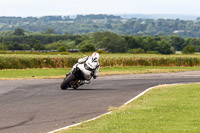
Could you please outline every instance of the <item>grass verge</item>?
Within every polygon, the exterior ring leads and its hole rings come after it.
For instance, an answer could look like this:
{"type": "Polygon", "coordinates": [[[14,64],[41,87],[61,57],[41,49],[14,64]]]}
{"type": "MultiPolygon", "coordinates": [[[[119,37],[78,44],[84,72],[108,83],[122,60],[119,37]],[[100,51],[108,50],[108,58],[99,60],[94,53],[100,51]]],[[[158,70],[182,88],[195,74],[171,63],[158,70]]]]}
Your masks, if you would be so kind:
{"type": "MultiPolygon", "coordinates": [[[[10,69],[0,70],[0,79],[25,79],[44,78],[63,78],[67,72],[68,73],[71,69],[69,68],[60,68],[54,69],[56,68],[46,69],[40,69],[36,68],[38,69],[10,69]]],[[[141,66],[127,67],[129,66],[125,67],[105,67],[100,69],[100,75],[106,75],[125,74],[132,74],[151,73],[165,73],[172,72],[187,71],[196,70],[200,70],[200,67],[157,67],[141,66]]]]}
{"type": "Polygon", "coordinates": [[[152,133],[180,133],[184,132],[191,133],[195,133],[200,132],[200,101],[200,84],[196,84],[176,85],[169,85],[158,87],[148,92],[144,95],[129,104],[125,106],[120,107],[116,110],[115,110],[110,114],[102,117],[93,121],[87,122],[75,127],[71,128],[67,130],[58,132],[59,133],[120,133],[147,133],[145,132],[152,133]]]}

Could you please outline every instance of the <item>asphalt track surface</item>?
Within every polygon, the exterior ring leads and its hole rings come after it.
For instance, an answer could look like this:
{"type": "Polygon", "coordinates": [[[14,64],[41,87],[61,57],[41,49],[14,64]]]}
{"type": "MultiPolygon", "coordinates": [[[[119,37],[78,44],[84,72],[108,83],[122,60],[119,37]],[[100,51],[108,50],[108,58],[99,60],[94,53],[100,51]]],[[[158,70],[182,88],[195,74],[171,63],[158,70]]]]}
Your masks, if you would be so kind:
{"type": "Polygon", "coordinates": [[[82,86],[77,90],[70,89],[65,91],[59,88],[62,79],[26,80],[0,80],[0,133],[41,133],[50,131],[86,120],[97,116],[107,112],[109,107],[117,107],[122,105],[126,102],[134,97],[146,89],[150,87],[162,84],[181,83],[196,82],[200,82],[200,71],[194,71],[192,72],[184,72],[164,74],[147,74],[125,75],[120,75],[108,76],[100,77],[92,82],[91,84],[82,86]]]}

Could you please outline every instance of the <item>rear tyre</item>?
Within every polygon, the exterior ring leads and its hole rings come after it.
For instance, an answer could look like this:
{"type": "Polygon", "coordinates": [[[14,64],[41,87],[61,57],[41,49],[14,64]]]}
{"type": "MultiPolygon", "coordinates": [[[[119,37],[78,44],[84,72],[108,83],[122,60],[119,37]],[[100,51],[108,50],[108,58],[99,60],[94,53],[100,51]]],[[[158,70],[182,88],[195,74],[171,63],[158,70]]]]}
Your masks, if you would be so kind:
{"type": "Polygon", "coordinates": [[[64,90],[68,89],[69,85],[70,82],[75,79],[75,76],[72,74],[71,74],[67,76],[63,81],[60,86],[61,89],[64,90]]]}

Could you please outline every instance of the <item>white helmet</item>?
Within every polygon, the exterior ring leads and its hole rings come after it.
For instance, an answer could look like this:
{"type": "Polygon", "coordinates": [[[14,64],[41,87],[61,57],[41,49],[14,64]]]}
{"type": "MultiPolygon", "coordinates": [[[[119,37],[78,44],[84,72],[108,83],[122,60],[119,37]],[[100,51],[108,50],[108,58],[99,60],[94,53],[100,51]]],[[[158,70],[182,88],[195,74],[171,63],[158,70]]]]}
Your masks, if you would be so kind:
{"type": "Polygon", "coordinates": [[[95,52],[96,53],[91,54],[93,55],[89,57],[85,64],[86,64],[85,68],[88,70],[91,69],[93,70],[97,67],[99,58],[99,54],[95,52]],[[88,68],[86,68],[86,67],[87,67],[88,68]]]}
{"type": "Polygon", "coordinates": [[[92,57],[92,59],[98,62],[100,55],[98,53],[94,52],[91,57],[92,57]]]}

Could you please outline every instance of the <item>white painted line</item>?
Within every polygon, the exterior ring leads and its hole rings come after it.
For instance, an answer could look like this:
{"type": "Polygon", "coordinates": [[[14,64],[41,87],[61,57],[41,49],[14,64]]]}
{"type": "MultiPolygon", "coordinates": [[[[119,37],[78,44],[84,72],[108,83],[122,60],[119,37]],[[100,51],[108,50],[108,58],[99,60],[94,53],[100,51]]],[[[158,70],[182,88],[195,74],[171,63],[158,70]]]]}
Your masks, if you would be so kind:
{"type": "MultiPolygon", "coordinates": [[[[96,117],[88,120],[86,121],[71,125],[52,131],[46,133],[53,133],[63,130],[65,130],[72,127],[80,125],[83,123],[92,121],[97,119],[108,114],[112,113],[112,111],[108,112],[99,116],[96,117]]],[[[175,85],[184,84],[182,83],[174,83],[172,84],[164,84],[151,87],[142,92],[130,100],[128,101],[123,105],[122,106],[126,105],[142,96],[143,95],[147,92],[154,88],[166,85],[175,85]]],[[[192,81],[191,83],[193,83],[192,81]]]]}
{"type": "Polygon", "coordinates": [[[83,122],[82,122],[75,124],[64,127],[53,131],[48,132],[48,133],[52,133],[56,132],[67,129],[72,127],[77,126],[85,122],[89,122],[97,119],[101,117],[111,113],[113,111],[109,111],[111,112],[108,112],[99,116],[96,117],[83,122]]]}
{"type": "Polygon", "coordinates": [[[132,99],[126,102],[124,105],[126,105],[130,103],[138,98],[143,95],[150,90],[156,87],[160,86],[162,85],[157,85],[159,86],[151,87],[149,88],[144,91],[132,99]]]}
{"type": "Polygon", "coordinates": [[[143,95],[150,90],[154,88],[166,85],[175,85],[184,84],[182,83],[174,83],[172,84],[164,84],[151,87],[147,89],[132,99],[126,102],[124,105],[126,105],[130,103],[138,98],[143,95]]]}

